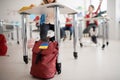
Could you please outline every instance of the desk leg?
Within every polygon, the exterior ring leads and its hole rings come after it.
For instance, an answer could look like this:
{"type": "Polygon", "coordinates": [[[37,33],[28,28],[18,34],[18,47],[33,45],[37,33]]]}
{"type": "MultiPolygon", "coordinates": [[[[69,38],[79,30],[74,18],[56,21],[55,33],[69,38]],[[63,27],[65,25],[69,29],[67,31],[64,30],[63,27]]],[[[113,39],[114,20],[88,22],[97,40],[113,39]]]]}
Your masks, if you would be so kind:
{"type": "Polygon", "coordinates": [[[0,20],[0,34],[3,34],[3,22],[4,21],[0,20]]]}
{"type": "Polygon", "coordinates": [[[16,26],[17,38],[17,44],[19,44],[19,26],[16,26]]]}
{"type": "Polygon", "coordinates": [[[30,38],[32,38],[32,22],[30,22],[30,38]]]}
{"type": "Polygon", "coordinates": [[[11,33],[11,39],[14,40],[13,35],[14,29],[11,33]]]}
{"type": "Polygon", "coordinates": [[[76,60],[78,56],[77,51],[77,25],[76,18],[76,14],[73,14],[73,44],[74,50],[73,55],[76,60]]]}
{"type": "Polygon", "coordinates": [[[58,57],[56,66],[58,74],[62,73],[61,72],[61,67],[60,54],[60,27],[59,14],[60,14],[59,10],[59,6],[56,6],[54,7],[55,11],[55,39],[58,43],[58,47],[59,49],[58,53],[58,57]]]}
{"type": "Polygon", "coordinates": [[[23,59],[26,64],[28,63],[28,59],[27,48],[27,15],[26,14],[22,14],[22,33],[23,45],[23,59]]]}
{"type": "Polygon", "coordinates": [[[106,34],[105,29],[106,25],[105,27],[105,22],[102,23],[102,29],[103,27],[102,31],[103,29],[103,42],[102,49],[106,48],[105,47],[105,32],[106,34]]]}
{"type": "Polygon", "coordinates": [[[81,47],[83,47],[82,38],[83,33],[82,30],[82,21],[80,21],[80,23],[78,25],[78,35],[80,46],[81,47]]]}
{"type": "Polygon", "coordinates": [[[109,43],[109,34],[108,36],[109,30],[109,25],[107,21],[106,24],[106,44],[108,47],[109,43]]]}

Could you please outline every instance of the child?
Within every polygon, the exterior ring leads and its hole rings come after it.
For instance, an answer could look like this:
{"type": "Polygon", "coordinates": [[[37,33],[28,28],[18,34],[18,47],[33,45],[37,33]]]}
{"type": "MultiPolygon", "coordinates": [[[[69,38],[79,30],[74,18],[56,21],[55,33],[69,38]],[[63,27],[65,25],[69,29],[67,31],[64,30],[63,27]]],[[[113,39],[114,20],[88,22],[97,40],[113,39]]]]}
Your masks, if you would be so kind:
{"type": "MultiPolygon", "coordinates": [[[[41,15],[40,22],[40,28],[45,27],[43,26],[48,26],[49,30],[51,30],[55,31],[54,22],[54,12],[48,12],[50,13],[43,14],[41,15]]],[[[43,1],[42,5],[51,3],[55,3],[57,1],[55,0],[43,0],[43,1]]],[[[60,29],[60,37],[62,38],[63,35],[62,34],[63,30],[62,32],[62,29],[60,29]]],[[[49,39],[51,40],[49,41],[54,41],[55,39],[55,37],[53,37],[49,39]]],[[[41,33],[40,34],[41,36],[43,31],[41,30],[40,30],[41,33]]]]}
{"type": "MultiPolygon", "coordinates": [[[[46,30],[50,30],[55,31],[54,22],[54,12],[48,12],[50,13],[43,14],[41,15],[40,20],[40,40],[41,38],[44,42],[46,40],[46,36],[47,34],[46,30]]],[[[53,3],[57,2],[55,1],[57,0],[43,0],[42,6],[43,5],[53,3]]],[[[61,63],[56,63],[56,68],[59,75],[61,72],[61,63]]],[[[54,42],[55,40],[55,36],[51,36],[53,37],[49,37],[49,41],[50,41],[54,42]]],[[[60,29],[60,36],[62,39],[63,34],[62,36],[62,29],[60,29]]],[[[48,40],[48,39],[47,38],[47,40],[48,40]]]]}
{"type": "Polygon", "coordinates": [[[70,41],[72,37],[73,28],[72,27],[72,19],[69,14],[67,18],[66,16],[66,20],[65,27],[61,28],[63,29],[64,38],[63,41],[66,39],[66,35],[65,31],[68,30],[70,31],[70,41]]]}
{"type": "MultiPolygon", "coordinates": [[[[91,37],[91,39],[96,45],[97,41],[97,38],[96,40],[97,34],[97,28],[98,24],[97,20],[87,20],[86,23],[86,27],[83,32],[84,33],[89,33],[91,37]]],[[[98,12],[99,11],[101,6],[102,0],[101,0],[99,5],[96,11],[94,12],[93,13],[94,9],[94,6],[92,5],[89,6],[88,11],[90,13],[86,14],[85,18],[92,18],[96,16],[97,16],[98,12]]]]}
{"type": "Polygon", "coordinates": [[[44,1],[40,4],[42,5],[51,3],[55,3],[57,1],[55,0],[42,0],[44,1]]]}

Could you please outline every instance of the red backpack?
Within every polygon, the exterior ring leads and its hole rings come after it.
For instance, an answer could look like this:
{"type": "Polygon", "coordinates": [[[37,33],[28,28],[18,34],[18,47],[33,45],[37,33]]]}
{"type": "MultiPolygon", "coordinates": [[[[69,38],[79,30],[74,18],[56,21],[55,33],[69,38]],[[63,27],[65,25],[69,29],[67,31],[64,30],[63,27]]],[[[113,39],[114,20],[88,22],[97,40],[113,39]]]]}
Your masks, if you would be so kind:
{"type": "Polygon", "coordinates": [[[5,36],[2,34],[0,34],[0,56],[5,56],[7,52],[7,50],[6,40],[5,36]]]}
{"type": "Polygon", "coordinates": [[[48,46],[47,49],[40,49],[40,46],[43,42],[44,44],[44,42],[40,40],[40,41],[35,42],[34,46],[32,50],[33,54],[32,55],[32,64],[30,74],[35,77],[43,79],[46,79],[53,78],[56,72],[56,64],[58,53],[58,46],[57,42],[53,41],[55,42],[48,42],[48,46]]]}

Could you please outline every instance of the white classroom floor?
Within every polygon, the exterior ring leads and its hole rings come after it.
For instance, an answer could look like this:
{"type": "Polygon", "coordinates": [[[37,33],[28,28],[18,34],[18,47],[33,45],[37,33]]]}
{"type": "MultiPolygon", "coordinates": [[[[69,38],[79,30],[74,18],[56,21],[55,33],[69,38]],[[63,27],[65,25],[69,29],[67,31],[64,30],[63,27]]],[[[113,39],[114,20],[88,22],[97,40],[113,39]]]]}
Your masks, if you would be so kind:
{"type": "MultiPolygon", "coordinates": [[[[79,45],[79,42],[77,45],[78,59],[74,59],[73,54],[73,42],[67,39],[66,41],[62,41],[61,48],[61,53],[60,51],[61,56],[62,68],[62,73],[59,75],[57,75],[52,79],[49,80],[120,80],[120,45],[120,41],[116,41],[112,40],[108,41],[111,43],[107,46],[106,46],[104,50],[101,49],[102,44],[100,44],[96,46],[92,44],[88,43],[85,43],[85,45],[82,49],[79,45]]],[[[8,49],[9,47],[7,54],[8,56],[4,56],[0,57],[0,80],[41,80],[39,79],[33,78],[30,74],[31,61],[30,59],[28,64],[25,64],[23,61],[22,43],[19,45],[14,41],[11,40],[8,44],[8,49]]],[[[31,50],[29,50],[29,58],[31,58],[31,50]]],[[[101,41],[100,39],[99,41],[101,41]]]]}

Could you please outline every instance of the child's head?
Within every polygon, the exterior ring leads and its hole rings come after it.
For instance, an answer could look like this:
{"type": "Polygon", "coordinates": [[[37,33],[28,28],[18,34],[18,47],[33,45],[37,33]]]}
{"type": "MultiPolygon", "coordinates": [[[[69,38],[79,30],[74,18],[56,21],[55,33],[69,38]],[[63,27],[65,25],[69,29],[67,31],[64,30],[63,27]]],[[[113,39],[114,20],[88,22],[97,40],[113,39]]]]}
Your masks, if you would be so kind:
{"type": "Polygon", "coordinates": [[[55,0],[43,0],[45,4],[53,3],[57,1],[55,0]]]}
{"type": "Polygon", "coordinates": [[[92,13],[94,10],[94,6],[92,5],[90,5],[88,9],[89,13],[92,13]]]}

